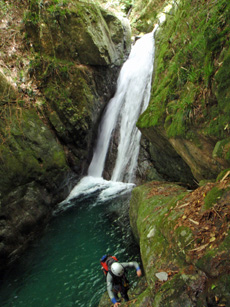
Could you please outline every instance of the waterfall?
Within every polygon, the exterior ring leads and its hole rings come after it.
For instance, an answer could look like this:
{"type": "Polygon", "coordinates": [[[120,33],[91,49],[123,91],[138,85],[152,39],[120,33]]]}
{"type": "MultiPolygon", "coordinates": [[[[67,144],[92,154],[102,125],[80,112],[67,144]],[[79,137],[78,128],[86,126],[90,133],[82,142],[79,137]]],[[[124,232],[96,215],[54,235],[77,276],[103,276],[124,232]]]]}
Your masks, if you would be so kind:
{"type": "Polygon", "coordinates": [[[101,177],[104,169],[105,162],[113,131],[119,126],[119,144],[117,157],[111,180],[115,181],[132,182],[136,168],[139,151],[141,133],[136,127],[136,123],[140,114],[145,110],[149,102],[154,58],[154,34],[158,26],[152,32],[145,35],[136,42],[132,49],[128,59],[124,64],[120,72],[117,83],[117,89],[115,94],[108,104],[99,128],[98,140],[91,163],[88,170],[88,176],[101,177]]]}
{"type": "Polygon", "coordinates": [[[133,181],[135,174],[138,159],[140,144],[141,133],[136,127],[136,123],[140,114],[146,109],[150,98],[151,82],[153,69],[155,45],[154,39],[154,35],[159,25],[156,25],[153,31],[136,41],[127,60],[124,64],[120,72],[117,83],[117,89],[115,95],[109,102],[103,116],[98,133],[98,139],[91,163],[88,170],[88,176],[84,177],[73,189],[65,200],[59,204],[58,208],[55,213],[65,210],[72,206],[71,200],[79,197],[87,199],[93,195],[97,198],[97,202],[104,201],[130,191],[134,186],[133,181]],[[117,156],[114,169],[112,175],[111,181],[104,180],[102,176],[107,155],[115,129],[119,131],[119,143],[117,151],[117,156]]]}

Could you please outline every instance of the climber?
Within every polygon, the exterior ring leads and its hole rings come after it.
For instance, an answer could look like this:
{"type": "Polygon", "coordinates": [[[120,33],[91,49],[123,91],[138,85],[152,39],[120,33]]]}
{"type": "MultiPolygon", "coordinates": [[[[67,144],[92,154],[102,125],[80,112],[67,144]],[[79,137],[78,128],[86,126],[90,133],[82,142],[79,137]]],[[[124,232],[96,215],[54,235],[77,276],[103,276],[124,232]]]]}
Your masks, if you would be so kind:
{"type": "Polygon", "coordinates": [[[126,300],[124,301],[129,301],[129,298],[127,293],[129,289],[129,286],[128,281],[125,274],[126,273],[126,269],[131,268],[135,268],[137,273],[137,275],[139,278],[142,274],[141,270],[137,262],[124,262],[120,263],[116,261],[112,263],[112,264],[108,271],[108,273],[106,277],[107,286],[107,290],[110,298],[115,307],[116,307],[120,304],[120,300],[118,297],[118,293],[122,294],[120,295],[126,300]]]}

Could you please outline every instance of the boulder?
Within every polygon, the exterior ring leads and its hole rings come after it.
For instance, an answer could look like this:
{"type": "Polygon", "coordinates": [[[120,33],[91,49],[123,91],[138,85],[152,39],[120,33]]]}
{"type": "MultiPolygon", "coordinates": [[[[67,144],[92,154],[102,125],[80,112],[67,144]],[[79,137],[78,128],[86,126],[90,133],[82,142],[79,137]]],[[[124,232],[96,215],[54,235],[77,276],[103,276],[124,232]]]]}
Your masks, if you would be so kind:
{"type": "Polygon", "coordinates": [[[140,245],[141,256],[148,287],[148,298],[152,298],[153,302],[152,306],[208,306],[217,302],[224,305],[229,301],[228,273],[229,269],[229,234],[230,212],[227,205],[230,195],[228,186],[230,181],[227,177],[230,172],[226,172],[217,183],[207,183],[193,191],[188,191],[184,188],[171,183],[153,182],[138,187],[133,190],[130,206],[130,216],[131,224],[134,234],[140,245]]]}
{"type": "MultiPolygon", "coordinates": [[[[119,19],[111,13],[104,10],[94,3],[84,2],[75,0],[66,6],[55,5],[51,2],[46,1],[44,5],[44,9],[40,8],[40,22],[36,26],[28,16],[26,27],[28,33],[37,51],[50,56],[54,56],[61,59],[65,59],[74,61],[78,61],[82,64],[91,65],[121,65],[130,50],[131,42],[131,32],[128,23],[123,19],[119,19]]],[[[35,5],[34,11],[39,10],[35,5]]]]}

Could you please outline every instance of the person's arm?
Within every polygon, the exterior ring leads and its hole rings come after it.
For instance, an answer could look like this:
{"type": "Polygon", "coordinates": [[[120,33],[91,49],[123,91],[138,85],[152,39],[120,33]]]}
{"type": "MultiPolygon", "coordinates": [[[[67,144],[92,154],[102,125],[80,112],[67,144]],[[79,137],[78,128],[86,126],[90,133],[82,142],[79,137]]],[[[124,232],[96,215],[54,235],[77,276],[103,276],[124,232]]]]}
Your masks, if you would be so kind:
{"type": "Polygon", "coordinates": [[[110,273],[108,273],[107,276],[106,280],[107,284],[107,291],[109,296],[111,300],[114,305],[114,307],[117,307],[119,304],[115,298],[112,290],[113,280],[113,279],[110,273]]]}
{"type": "Polygon", "coordinates": [[[139,278],[142,274],[141,270],[138,263],[134,261],[133,262],[121,263],[121,265],[125,268],[135,268],[137,273],[137,275],[139,278]]]}

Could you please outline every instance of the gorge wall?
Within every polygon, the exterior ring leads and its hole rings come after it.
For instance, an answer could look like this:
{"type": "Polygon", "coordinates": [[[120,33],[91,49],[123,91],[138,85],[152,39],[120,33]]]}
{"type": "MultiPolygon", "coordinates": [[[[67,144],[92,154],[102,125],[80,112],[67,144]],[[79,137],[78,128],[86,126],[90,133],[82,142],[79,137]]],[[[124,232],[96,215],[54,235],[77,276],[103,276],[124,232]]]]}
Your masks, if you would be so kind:
{"type": "MultiPolygon", "coordinates": [[[[140,117],[137,125],[154,149],[159,155],[176,152],[190,168],[198,187],[191,191],[169,182],[156,181],[139,186],[133,190],[130,206],[130,219],[134,234],[139,243],[147,285],[146,290],[130,306],[144,306],[148,303],[153,306],[228,306],[230,297],[229,280],[229,230],[230,226],[229,213],[229,169],[230,165],[229,154],[229,102],[230,85],[229,80],[229,56],[230,4],[225,0],[217,2],[205,1],[176,1],[174,7],[167,15],[166,21],[157,34],[155,68],[151,100],[147,109],[140,117]]],[[[134,21],[142,30],[147,29],[151,18],[149,10],[142,9],[139,19],[134,21]]],[[[176,166],[174,161],[169,157],[172,169],[176,166]]],[[[155,5],[153,1],[146,6],[155,5]]]]}
{"type": "Polygon", "coordinates": [[[120,20],[111,13],[105,11],[93,3],[75,1],[63,4],[56,1],[30,1],[26,3],[19,1],[2,2],[2,44],[0,81],[1,99],[0,105],[1,111],[0,134],[1,138],[0,153],[1,162],[0,169],[0,247],[1,269],[10,262],[14,261],[32,238],[38,234],[50,218],[54,206],[66,197],[74,183],[86,172],[91,155],[101,114],[106,104],[115,91],[116,81],[120,67],[129,53],[131,41],[129,24],[124,19],[120,20]]]}

